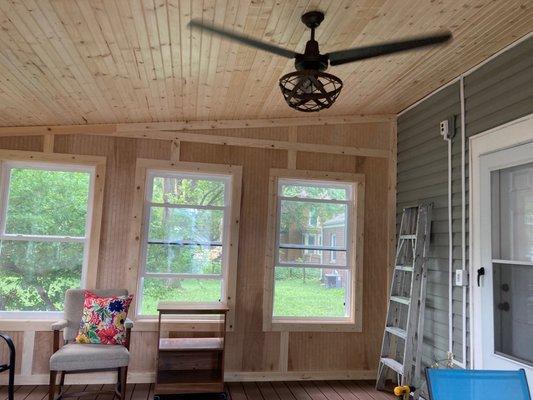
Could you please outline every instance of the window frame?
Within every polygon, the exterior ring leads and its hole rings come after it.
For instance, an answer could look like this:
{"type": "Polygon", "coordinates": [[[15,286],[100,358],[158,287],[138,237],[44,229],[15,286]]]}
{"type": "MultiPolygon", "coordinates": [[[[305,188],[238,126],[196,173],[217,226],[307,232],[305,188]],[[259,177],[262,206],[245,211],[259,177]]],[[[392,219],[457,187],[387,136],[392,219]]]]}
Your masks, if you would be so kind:
{"type": "MultiPolygon", "coordinates": [[[[144,159],[138,158],[136,168],[136,183],[132,217],[132,246],[130,252],[130,264],[135,273],[130,275],[129,289],[132,293],[136,293],[136,300],[130,307],[135,320],[143,324],[151,324],[157,319],[157,315],[142,315],[138,313],[142,304],[141,291],[141,281],[146,275],[146,253],[148,246],[149,211],[152,206],[151,197],[154,176],[176,176],[207,177],[226,182],[225,199],[225,206],[215,206],[216,209],[224,209],[224,216],[222,246],[222,279],[221,302],[229,307],[227,329],[233,330],[235,315],[235,304],[239,226],[242,178],[242,166],[229,165],[144,159]]],[[[167,321],[181,323],[202,323],[217,322],[217,318],[210,316],[173,316],[167,321]]],[[[163,274],[168,277],[191,276],[191,274],[181,274],[163,274]]],[[[219,304],[213,302],[195,303],[196,304],[219,304]]],[[[153,273],[148,276],[158,275],[153,273]]]]}
{"type": "MultiPolygon", "coordinates": [[[[96,284],[101,225],[103,205],[106,158],[98,156],[91,156],[23,151],[0,150],[0,240],[41,241],[80,243],[84,244],[82,271],[80,283],[80,288],[95,288],[96,284]],[[12,168],[24,168],[51,171],[57,171],[88,172],[90,177],[85,228],[85,237],[79,237],[44,235],[6,234],[5,229],[8,208],[10,181],[10,172],[12,168]]],[[[3,320],[16,321],[26,320],[30,317],[32,321],[39,320],[53,320],[63,315],[63,311],[8,311],[0,310],[0,316],[3,320]]]]}
{"type": "MultiPolygon", "coordinates": [[[[300,170],[280,169],[270,169],[269,184],[269,208],[267,230],[263,308],[263,331],[345,331],[362,332],[363,251],[364,237],[364,196],[365,180],[363,174],[342,173],[300,170]],[[282,197],[278,196],[280,183],[284,180],[305,181],[330,184],[340,183],[350,185],[352,189],[352,196],[348,203],[348,218],[351,223],[346,229],[346,259],[347,269],[350,273],[350,289],[348,293],[348,316],[339,318],[333,317],[273,317],[274,289],[274,273],[278,258],[279,242],[279,219],[282,197]]],[[[322,269],[332,268],[328,265],[322,265],[322,269]]]]}

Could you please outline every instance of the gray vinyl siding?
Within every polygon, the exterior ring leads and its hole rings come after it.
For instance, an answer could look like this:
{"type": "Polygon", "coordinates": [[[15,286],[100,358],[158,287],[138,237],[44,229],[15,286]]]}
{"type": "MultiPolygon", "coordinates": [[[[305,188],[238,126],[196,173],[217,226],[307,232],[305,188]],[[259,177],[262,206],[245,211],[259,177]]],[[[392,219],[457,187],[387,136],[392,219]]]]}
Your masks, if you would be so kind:
{"type": "MultiPolygon", "coordinates": [[[[447,144],[439,134],[439,122],[453,115],[456,115],[456,134],[452,143],[453,269],[462,268],[461,237],[461,147],[460,118],[460,86],[458,82],[439,91],[398,118],[398,177],[397,200],[398,222],[402,208],[424,200],[433,200],[434,208],[430,251],[423,356],[423,364],[428,365],[445,358],[448,347],[448,255],[447,144]]],[[[468,257],[468,137],[529,114],[533,112],[533,37],[503,53],[464,78],[466,127],[466,152],[465,156],[466,188],[466,256],[468,257]]],[[[462,303],[469,300],[462,298],[462,288],[453,288],[454,341],[454,352],[461,362],[462,344],[462,303]]],[[[468,350],[466,364],[470,364],[468,350]]],[[[468,307],[467,303],[467,325],[468,329],[468,307]]],[[[468,258],[465,263],[468,269],[468,258]]],[[[467,344],[469,339],[467,331],[467,344]]]]}
{"type": "MultiPolygon", "coordinates": [[[[439,122],[452,116],[456,117],[455,134],[452,144],[453,207],[453,251],[455,268],[461,266],[461,186],[460,163],[461,159],[460,136],[460,108],[459,85],[454,84],[437,93],[426,101],[399,117],[398,122],[398,191],[397,199],[398,223],[403,208],[424,201],[433,202],[432,233],[428,266],[428,277],[423,354],[422,359],[425,366],[446,358],[448,347],[448,253],[449,249],[448,228],[448,144],[441,136],[439,130],[439,122]]],[[[460,291],[454,290],[454,317],[460,326],[462,309],[460,291]]],[[[454,335],[456,342],[461,343],[461,331],[455,331],[454,335]]]]}

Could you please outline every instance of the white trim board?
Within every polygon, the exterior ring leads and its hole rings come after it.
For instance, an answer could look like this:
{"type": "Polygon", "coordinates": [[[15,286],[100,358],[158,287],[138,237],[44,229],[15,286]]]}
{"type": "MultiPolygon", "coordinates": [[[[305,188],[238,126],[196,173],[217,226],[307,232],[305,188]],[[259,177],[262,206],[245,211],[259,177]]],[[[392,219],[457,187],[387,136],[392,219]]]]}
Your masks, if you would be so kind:
{"type": "MultiPolygon", "coordinates": [[[[487,154],[521,145],[533,141],[533,113],[526,116],[478,134],[469,138],[469,176],[471,177],[469,189],[469,235],[471,239],[469,250],[470,267],[469,272],[470,277],[474,277],[476,269],[480,267],[480,254],[478,250],[480,245],[478,232],[480,228],[476,226],[480,216],[479,203],[480,190],[479,173],[481,155],[487,154]]],[[[481,356],[476,349],[475,343],[481,340],[480,330],[481,322],[481,316],[476,313],[476,303],[480,301],[479,292],[472,285],[469,296],[470,312],[470,358],[472,368],[476,368],[476,359],[479,360],[481,356]]]]}

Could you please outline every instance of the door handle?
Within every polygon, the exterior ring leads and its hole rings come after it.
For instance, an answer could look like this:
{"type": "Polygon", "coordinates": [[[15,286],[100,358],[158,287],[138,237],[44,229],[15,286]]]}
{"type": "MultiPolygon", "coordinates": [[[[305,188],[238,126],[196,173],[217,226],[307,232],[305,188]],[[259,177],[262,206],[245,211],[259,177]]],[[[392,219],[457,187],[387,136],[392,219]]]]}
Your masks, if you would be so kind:
{"type": "Polygon", "coordinates": [[[482,267],[477,270],[477,286],[480,287],[480,278],[485,275],[485,269],[486,268],[482,267]]]}

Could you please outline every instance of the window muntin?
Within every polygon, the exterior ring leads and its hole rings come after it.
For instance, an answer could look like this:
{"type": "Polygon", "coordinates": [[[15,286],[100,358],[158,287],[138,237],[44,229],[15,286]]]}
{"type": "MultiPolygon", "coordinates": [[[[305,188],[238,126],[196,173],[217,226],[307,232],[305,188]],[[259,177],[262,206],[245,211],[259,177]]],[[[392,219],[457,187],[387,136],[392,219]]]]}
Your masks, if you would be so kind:
{"type": "Polygon", "coordinates": [[[231,175],[153,171],[147,172],[146,196],[145,207],[145,228],[141,258],[141,271],[139,285],[137,314],[141,316],[152,316],[157,314],[156,310],[157,302],[165,300],[188,303],[217,303],[226,298],[227,284],[227,249],[229,241],[228,225],[230,214],[231,175]]]}
{"type": "Polygon", "coordinates": [[[351,315],[350,301],[352,288],[351,278],[354,267],[351,254],[352,250],[348,246],[350,240],[330,242],[324,240],[324,233],[328,228],[343,232],[343,238],[349,238],[354,201],[353,184],[349,182],[343,183],[318,182],[313,180],[285,179],[278,179],[276,247],[274,265],[274,289],[272,318],[274,322],[286,320],[322,320],[341,321],[350,319],[351,315]],[[331,263],[332,259],[337,260],[333,270],[331,263]]]}
{"type": "Polygon", "coordinates": [[[32,162],[2,162],[0,231],[0,311],[12,315],[33,312],[51,313],[62,311],[64,302],[64,293],[67,288],[84,287],[87,267],[90,226],[92,210],[92,195],[94,183],[94,167],[32,162]]]}
{"type": "MultiPolygon", "coordinates": [[[[331,234],[330,239],[330,246],[332,247],[336,247],[337,243],[337,239],[336,234],[331,234]]],[[[337,253],[332,251],[330,251],[330,262],[332,263],[336,263],[337,259],[337,253]]]]}

